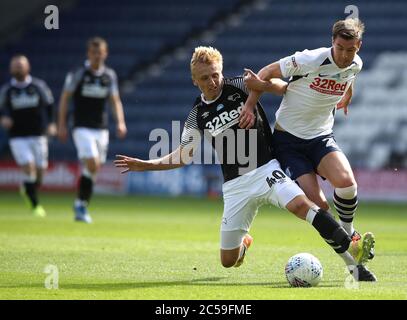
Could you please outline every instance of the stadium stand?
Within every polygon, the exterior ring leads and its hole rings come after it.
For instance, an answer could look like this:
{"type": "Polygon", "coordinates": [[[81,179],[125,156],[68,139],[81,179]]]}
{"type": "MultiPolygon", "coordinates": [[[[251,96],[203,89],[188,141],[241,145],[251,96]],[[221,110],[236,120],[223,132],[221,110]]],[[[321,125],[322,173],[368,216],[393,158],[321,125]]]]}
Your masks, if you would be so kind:
{"type": "MultiPolygon", "coordinates": [[[[18,44],[6,46],[0,56],[1,61],[6,61],[13,52],[26,52],[32,60],[34,74],[47,80],[58,98],[66,71],[84,60],[84,44],[87,38],[96,34],[106,37],[110,44],[111,55],[108,61],[118,72],[122,85],[122,95],[129,128],[129,135],[125,142],[112,140],[109,155],[110,159],[117,152],[147,157],[152,143],[148,141],[150,131],[155,128],[170,129],[172,120],[184,121],[198,92],[191,84],[189,65],[190,54],[196,45],[211,45],[220,49],[225,59],[224,72],[226,76],[241,74],[245,66],[257,71],[266,64],[299,50],[330,45],[330,27],[337,20],[345,17],[344,8],[349,4],[345,1],[325,2],[314,0],[307,1],[307,7],[299,0],[283,2],[261,0],[249,1],[228,0],[224,1],[209,0],[204,2],[188,0],[175,1],[169,9],[164,0],[142,3],[126,0],[118,2],[92,0],[88,1],[78,1],[75,6],[61,14],[61,29],[50,33],[38,28],[26,33],[18,44]]],[[[365,68],[357,80],[356,91],[350,114],[345,121],[341,111],[337,115],[336,136],[344,151],[348,154],[353,166],[378,168],[392,164],[406,165],[407,131],[406,96],[407,74],[405,70],[406,62],[407,43],[403,40],[407,27],[406,23],[407,3],[401,0],[392,0],[391,4],[377,0],[358,0],[359,13],[367,28],[361,53],[365,68]]],[[[53,140],[50,147],[51,159],[75,158],[74,146],[66,147],[53,140]]],[[[274,114],[279,102],[279,98],[268,96],[263,99],[270,121],[274,121],[274,114]]]]}
{"type": "MultiPolygon", "coordinates": [[[[182,42],[186,35],[206,28],[208,23],[220,12],[231,10],[237,1],[233,0],[219,2],[211,0],[204,3],[200,1],[180,0],[168,7],[166,0],[160,0],[148,3],[123,0],[114,3],[107,0],[78,1],[73,8],[61,13],[60,20],[60,30],[46,31],[42,25],[29,29],[17,44],[5,45],[0,54],[0,61],[8,61],[12,54],[19,52],[26,53],[30,59],[33,67],[33,74],[44,79],[49,83],[54,95],[58,98],[67,71],[79,65],[84,61],[86,40],[91,36],[98,35],[106,38],[109,44],[111,55],[108,62],[118,73],[119,79],[124,80],[129,74],[132,69],[141,70],[144,65],[161,53],[182,42]]],[[[74,159],[76,155],[72,144],[62,145],[56,141],[52,141],[50,145],[50,159],[74,159]]],[[[113,138],[112,145],[114,150],[120,149],[124,152],[130,152],[133,144],[129,139],[118,147],[113,138]]],[[[134,123],[129,122],[129,127],[144,130],[139,124],[145,120],[136,118],[134,123]]],[[[124,104],[127,111],[144,106],[129,104],[124,98],[124,104]]],[[[1,73],[2,82],[9,78],[6,73],[1,73]]],[[[151,130],[151,125],[144,129],[151,130]]]]}
{"type": "Polygon", "coordinates": [[[375,169],[387,167],[394,168],[407,166],[407,112],[407,72],[407,53],[392,53],[386,52],[379,55],[375,60],[370,69],[361,73],[356,84],[356,94],[348,117],[344,117],[342,113],[337,114],[336,137],[341,146],[349,156],[354,165],[375,169]]]}

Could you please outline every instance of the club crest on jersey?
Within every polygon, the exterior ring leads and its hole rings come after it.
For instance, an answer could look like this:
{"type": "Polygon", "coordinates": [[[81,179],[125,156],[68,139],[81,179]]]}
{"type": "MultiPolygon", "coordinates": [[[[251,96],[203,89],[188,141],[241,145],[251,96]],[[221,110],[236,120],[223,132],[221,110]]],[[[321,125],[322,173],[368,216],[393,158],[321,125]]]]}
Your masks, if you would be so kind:
{"type": "Polygon", "coordinates": [[[205,112],[202,114],[202,118],[205,119],[207,116],[208,118],[209,112],[205,112]]]}
{"type": "Polygon", "coordinates": [[[218,111],[224,108],[224,105],[222,104],[220,104],[218,105],[216,110],[218,111]]]}
{"type": "Polygon", "coordinates": [[[229,96],[228,95],[228,100],[231,101],[235,101],[240,98],[240,94],[239,93],[235,93],[233,94],[229,96]]]}

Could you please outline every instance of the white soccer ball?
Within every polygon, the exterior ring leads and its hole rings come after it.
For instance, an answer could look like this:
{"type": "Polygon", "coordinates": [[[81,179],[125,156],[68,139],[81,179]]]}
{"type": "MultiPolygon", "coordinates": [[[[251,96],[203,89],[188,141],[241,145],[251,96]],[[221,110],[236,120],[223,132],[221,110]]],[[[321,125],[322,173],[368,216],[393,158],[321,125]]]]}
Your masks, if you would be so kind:
{"type": "Polygon", "coordinates": [[[320,262],[316,257],[311,254],[307,253],[300,253],[291,257],[288,261],[286,265],[285,270],[286,277],[290,285],[294,287],[308,287],[317,286],[321,280],[323,275],[323,268],[320,262]]]}

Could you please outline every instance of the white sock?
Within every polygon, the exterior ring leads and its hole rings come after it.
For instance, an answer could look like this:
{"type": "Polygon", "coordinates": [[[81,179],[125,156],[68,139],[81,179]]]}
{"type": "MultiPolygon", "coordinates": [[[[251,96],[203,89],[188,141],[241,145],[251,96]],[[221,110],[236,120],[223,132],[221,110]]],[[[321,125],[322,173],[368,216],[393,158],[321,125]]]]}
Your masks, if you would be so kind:
{"type": "Polygon", "coordinates": [[[87,202],[83,200],[77,199],[75,201],[75,206],[87,206],[87,202]]]}
{"type": "Polygon", "coordinates": [[[349,235],[351,236],[355,230],[353,226],[353,222],[344,222],[340,220],[339,222],[340,224],[345,230],[348,234],[349,235]]]}
{"type": "Polygon", "coordinates": [[[349,270],[353,270],[354,266],[358,265],[357,264],[353,257],[349,252],[346,251],[343,253],[338,254],[343,260],[345,263],[349,270]]]}
{"type": "Polygon", "coordinates": [[[306,217],[306,221],[310,223],[312,225],[314,219],[317,213],[317,211],[320,209],[317,207],[311,207],[308,211],[306,217]]]}

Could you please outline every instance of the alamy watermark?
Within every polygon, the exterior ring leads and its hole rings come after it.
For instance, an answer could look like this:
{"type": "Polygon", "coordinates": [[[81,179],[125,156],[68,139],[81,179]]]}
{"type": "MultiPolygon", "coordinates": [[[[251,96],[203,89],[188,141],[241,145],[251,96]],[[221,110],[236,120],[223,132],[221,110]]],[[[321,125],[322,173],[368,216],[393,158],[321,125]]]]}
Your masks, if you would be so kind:
{"type": "Polygon", "coordinates": [[[59,29],[59,10],[57,6],[55,5],[49,5],[45,7],[44,12],[47,15],[44,21],[44,27],[48,30],[59,29]]]}
{"type": "Polygon", "coordinates": [[[355,18],[358,19],[359,17],[359,10],[357,6],[355,5],[347,5],[345,8],[344,13],[346,14],[350,14],[344,19],[351,19],[355,18]]]}
{"type": "Polygon", "coordinates": [[[160,128],[155,129],[150,132],[149,140],[158,142],[150,148],[149,155],[149,159],[154,159],[161,158],[161,163],[166,164],[216,164],[239,165],[239,174],[242,175],[256,168],[257,164],[258,133],[256,129],[247,130],[243,129],[230,129],[231,123],[226,121],[222,127],[222,124],[216,125],[202,131],[191,128],[185,128],[181,131],[182,126],[180,121],[172,121],[172,134],[170,135],[167,130],[160,128]],[[179,140],[182,144],[181,153],[171,158],[165,157],[179,146],[179,140]],[[202,137],[205,137],[209,143],[201,145],[202,137]]]}
{"type": "Polygon", "coordinates": [[[359,283],[356,279],[360,278],[359,277],[359,271],[357,267],[358,266],[351,266],[345,267],[345,273],[347,276],[345,279],[344,286],[346,289],[351,290],[355,290],[359,289],[359,283]],[[351,274],[349,273],[352,272],[351,274]]]}
{"type": "Polygon", "coordinates": [[[50,265],[46,265],[43,272],[49,275],[45,278],[44,285],[45,288],[50,290],[53,289],[59,289],[59,271],[57,266],[49,264],[50,265]]]}

